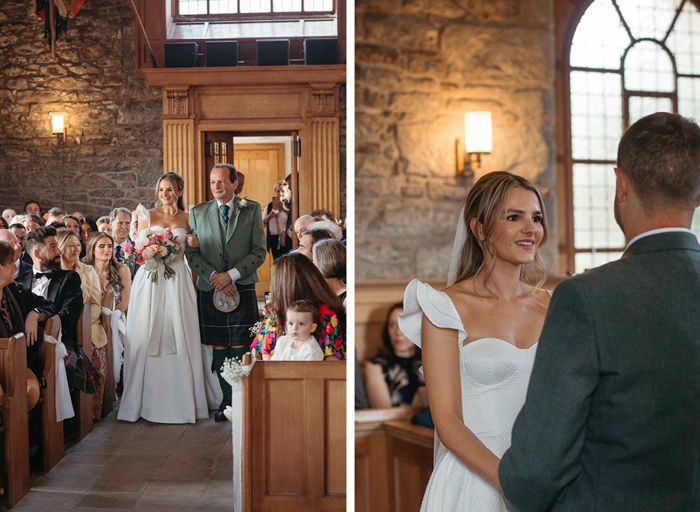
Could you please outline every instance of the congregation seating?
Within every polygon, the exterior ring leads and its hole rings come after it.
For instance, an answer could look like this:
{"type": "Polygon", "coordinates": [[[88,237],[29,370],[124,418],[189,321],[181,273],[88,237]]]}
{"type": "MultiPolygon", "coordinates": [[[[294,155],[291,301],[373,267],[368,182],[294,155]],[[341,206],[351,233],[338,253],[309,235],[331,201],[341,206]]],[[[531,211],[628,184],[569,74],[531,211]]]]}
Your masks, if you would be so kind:
{"type": "Polygon", "coordinates": [[[243,511],[250,511],[307,511],[346,510],[346,366],[345,362],[258,361],[243,385],[243,511]]]}
{"type": "Polygon", "coordinates": [[[421,409],[414,407],[396,407],[389,409],[369,409],[355,412],[355,496],[356,512],[418,512],[433,466],[433,430],[424,427],[410,424],[410,418],[421,409]]]}
{"type": "Polygon", "coordinates": [[[43,458],[42,470],[46,473],[59,462],[64,454],[63,422],[58,422],[56,412],[56,362],[54,345],[44,340],[44,335],[49,335],[58,340],[61,329],[61,323],[58,315],[48,319],[43,331],[37,338],[38,352],[42,365],[44,378],[46,385],[41,391],[41,397],[38,405],[41,409],[42,450],[43,458]]]}
{"type": "Polygon", "coordinates": [[[12,337],[0,339],[0,383],[5,393],[0,404],[0,412],[2,420],[0,428],[3,438],[1,446],[3,454],[2,459],[4,498],[5,507],[9,509],[18,503],[21,498],[28,493],[30,486],[28,416],[27,405],[27,379],[26,342],[24,334],[20,333],[12,337]]]}
{"type": "MultiPolygon", "coordinates": [[[[76,441],[80,441],[88,435],[92,429],[93,425],[92,395],[79,390],[74,390],[70,393],[75,413],[76,437],[76,441]]],[[[83,349],[88,356],[92,353],[91,317],[91,307],[89,301],[85,301],[78,325],[78,343],[83,349]]]]}
{"type": "MultiPolygon", "coordinates": [[[[112,341],[111,316],[103,314],[101,320],[104,329],[107,335],[108,342],[106,346],[106,363],[105,390],[103,402],[102,415],[103,418],[109,414],[113,409],[117,399],[116,382],[116,377],[114,373],[114,357],[121,357],[121,354],[114,354],[114,349],[112,341]]],[[[111,309],[114,301],[114,292],[110,291],[103,293],[102,306],[111,309]]]]}

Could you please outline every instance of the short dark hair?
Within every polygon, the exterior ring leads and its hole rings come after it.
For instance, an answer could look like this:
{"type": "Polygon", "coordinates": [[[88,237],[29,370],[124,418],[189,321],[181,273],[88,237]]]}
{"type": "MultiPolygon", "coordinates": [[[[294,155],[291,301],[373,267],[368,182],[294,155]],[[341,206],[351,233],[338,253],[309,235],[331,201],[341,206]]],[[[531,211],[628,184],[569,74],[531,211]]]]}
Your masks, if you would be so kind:
{"type": "Polygon", "coordinates": [[[322,240],[329,239],[334,239],[332,235],[327,231],[323,229],[318,229],[316,230],[308,230],[303,233],[302,236],[306,236],[307,234],[311,236],[311,247],[309,247],[309,250],[312,250],[314,245],[318,242],[322,240]]]}
{"type": "Polygon", "coordinates": [[[52,226],[42,226],[31,231],[26,235],[25,242],[25,251],[31,256],[34,250],[43,248],[48,237],[55,237],[57,233],[56,229],[52,226]]]}
{"type": "Polygon", "coordinates": [[[210,173],[214,171],[215,169],[219,168],[224,167],[228,168],[230,172],[229,176],[231,183],[232,183],[237,180],[238,177],[238,173],[234,165],[227,163],[219,163],[214,165],[210,172],[210,173]]]}
{"type": "Polygon", "coordinates": [[[23,212],[26,212],[27,205],[34,204],[38,205],[41,212],[41,207],[40,203],[37,202],[39,201],[31,200],[29,201],[27,201],[24,206],[23,212]]]}
{"type": "Polygon", "coordinates": [[[37,222],[40,226],[44,226],[45,222],[43,218],[42,219],[39,215],[33,214],[24,214],[22,222],[25,223],[31,221],[37,222]]]}
{"type": "Polygon", "coordinates": [[[319,309],[312,302],[305,300],[298,300],[293,302],[287,307],[287,311],[302,312],[307,312],[312,314],[313,322],[319,324],[319,309]]]}
{"type": "Polygon", "coordinates": [[[63,228],[67,228],[66,224],[62,221],[54,221],[50,223],[47,225],[56,228],[54,229],[63,228]]]}
{"type": "Polygon", "coordinates": [[[328,219],[332,221],[334,219],[333,215],[330,211],[326,209],[321,208],[314,210],[311,214],[311,216],[316,217],[321,217],[325,215],[328,219]]]}
{"type": "Polygon", "coordinates": [[[48,216],[59,217],[60,217],[66,214],[65,210],[62,209],[58,207],[52,207],[48,212],[48,216]]]}
{"type": "Polygon", "coordinates": [[[635,192],[653,209],[659,205],[663,206],[681,203],[685,207],[695,207],[700,193],[700,127],[692,121],[677,114],[659,112],[645,117],[634,123],[623,135],[618,148],[617,165],[630,179],[635,192]]]}
{"type": "Polygon", "coordinates": [[[20,223],[14,223],[10,225],[8,229],[20,228],[26,231],[26,229],[24,225],[20,223]]]}
{"type": "Polygon", "coordinates": [[[79,226],[81,223],[79,219],[72,215],[65,215],[60,219],[65,225],[65,220],[67,219],[71,219],[75,221],[79,226]]]}

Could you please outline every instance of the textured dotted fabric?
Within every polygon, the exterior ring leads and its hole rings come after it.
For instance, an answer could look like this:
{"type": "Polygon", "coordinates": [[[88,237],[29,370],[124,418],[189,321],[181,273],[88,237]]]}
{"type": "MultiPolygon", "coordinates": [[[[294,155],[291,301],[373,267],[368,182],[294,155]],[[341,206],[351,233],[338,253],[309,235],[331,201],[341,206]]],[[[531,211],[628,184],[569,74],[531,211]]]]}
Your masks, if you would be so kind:
{"type": "MultiPolygon", "coordinates": [[[[448,296],[417,280],[413,280],[406,289],[404,299],[404,313],[399,316],[400,329],[410,340],[420,347],[421,335],[421,323],[423,315],[437,327],[457,330],[460,347],[460,369],[464,423],[499,459],[510,445],[512,425],[524,403],[535,356],[537,343],[524,351],[505,341],[494,338],[483,338],[461,346],[467,335],[454,305],[448,296]]],[[[421,512],[506,512],[505,505],[499,493],[493,486],[471,471],[437,440],[434,468],[421,507],[421,512]]]]}

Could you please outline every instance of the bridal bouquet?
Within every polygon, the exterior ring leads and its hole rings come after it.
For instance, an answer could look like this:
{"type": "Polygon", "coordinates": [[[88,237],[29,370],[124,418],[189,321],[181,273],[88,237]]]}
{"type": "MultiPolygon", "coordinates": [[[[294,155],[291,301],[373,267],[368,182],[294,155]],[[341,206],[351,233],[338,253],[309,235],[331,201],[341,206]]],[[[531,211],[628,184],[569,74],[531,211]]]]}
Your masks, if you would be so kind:
{"type": "Polygon", "coordinates": [[[135,263],[142,265],[149,273],[149,277],[154,284],[158,279],[157,268],[158,264],[162,262],[165,268],[164,273],[165,279],[169,279],[175,275],[175,271],[167,264],[171,261],[181,252],[181,248],[170,228],[166,228],[163,234],[158,234],[148,229],[143,229],[133,244],[128,242],[123,245],[124,255],[122,261],[126,264],[131,266],[135,263]]]}

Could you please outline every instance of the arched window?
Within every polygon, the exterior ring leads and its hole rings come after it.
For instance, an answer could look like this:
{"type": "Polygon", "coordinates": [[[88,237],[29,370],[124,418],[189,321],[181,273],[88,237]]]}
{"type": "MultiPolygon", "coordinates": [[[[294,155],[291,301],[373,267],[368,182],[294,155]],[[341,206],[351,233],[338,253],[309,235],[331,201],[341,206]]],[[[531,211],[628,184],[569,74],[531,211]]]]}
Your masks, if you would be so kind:
{"type": "MultiPolygon", "coordinates": [[[[617,145],[626,128],[640,118],[658,111],[675,112],[700,122],[700,11],[693,0],[594,0],[585,11],[574,31],[569,54],[568,79],[570,110],[570,181],[572,189],[568,232],[571,238],[567,246],[575,248],[569,260],[569,266],[579,272],[619,258],[624,250],[624,237],[614,219],[613,206],[617,145]]],[[[700,236],[700,215],[695,215],[692,230],[700,236]]]]}

